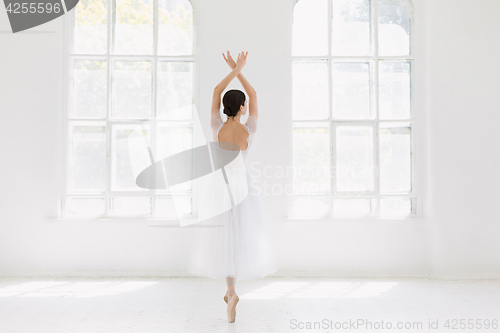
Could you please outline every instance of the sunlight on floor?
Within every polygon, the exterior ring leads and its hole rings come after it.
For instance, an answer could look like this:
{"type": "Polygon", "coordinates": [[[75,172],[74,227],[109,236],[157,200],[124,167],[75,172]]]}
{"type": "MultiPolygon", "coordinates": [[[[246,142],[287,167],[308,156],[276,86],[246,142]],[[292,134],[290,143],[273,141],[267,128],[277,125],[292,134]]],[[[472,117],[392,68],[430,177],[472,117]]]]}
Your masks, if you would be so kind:
{"type": "Polygon", "coordinates": [[[387,291],[399,282],[323,282],[319,283],[299,282],[275,282],[266,286],[240,296],[241,299],[263,299],[292,298],[364,298],[377,296],[387,291]]]}
{"type": "Polygon", "coordinates": [[[92,297],[108,295],[113,295],[138,289],[158,283],[159,282],[150,282],[134,281],[118,282],[114,281],[104,282],[76,282],[54,281],[45,281],[43,282],[29,282],[2,288],[0,290],[0,298],[7,297],[92,297]]]}

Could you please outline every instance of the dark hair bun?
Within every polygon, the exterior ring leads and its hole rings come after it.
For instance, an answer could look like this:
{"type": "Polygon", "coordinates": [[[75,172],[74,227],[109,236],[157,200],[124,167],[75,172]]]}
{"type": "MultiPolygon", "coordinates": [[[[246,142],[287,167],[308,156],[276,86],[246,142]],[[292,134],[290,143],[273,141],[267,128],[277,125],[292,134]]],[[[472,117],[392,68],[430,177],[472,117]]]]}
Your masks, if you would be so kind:
{"type": "Polygon", "coordinates": [[[232,113],[229,107],[225,106],[223,110],[223,113],[227,115],[228,116],[232,116],[232,113]]]}
{"type": "Polygon", "coordinates": [[[246,99],[245,95],[242,91],[233,89],[228,91],[224,94],[223,101],[222,100],[224,107],[222,112],[229,117],[233,117],[237,116],[240,111],[241,106],[245,105],[245,99],[246,99]]]}
{"type": "Polygon", "coordinates": [[[233,117],[237,115],[239,111],[239,109],[237,112],[233,112],[230,107],[226,106],[225,106],[223,110],[223,113],[227,115],[229,117],[233,117]]]}

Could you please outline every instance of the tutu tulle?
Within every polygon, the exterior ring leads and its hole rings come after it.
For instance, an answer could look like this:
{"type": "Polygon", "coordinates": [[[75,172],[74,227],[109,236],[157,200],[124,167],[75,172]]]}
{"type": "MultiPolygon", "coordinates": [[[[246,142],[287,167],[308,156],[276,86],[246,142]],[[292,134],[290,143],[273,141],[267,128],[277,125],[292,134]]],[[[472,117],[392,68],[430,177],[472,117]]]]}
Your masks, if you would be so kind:
{"type": "MultiPolygon", "coordinates": [[[[251,175],[241,163],[234,162],[225,166],[223,171],[230,186],[229,191],[227,184],[214,176],[214,181],[205,187],[205,193],[198,202],[198,210],[202,212],[216,206],[224,208],[222,213],[206,220],[196,223],[187,271],[194,275],[218,279],[223,279],[227,277],[234,277],[238,280],[262,278],[277,271],[275,260],[270,241],[268,230],[263,217],[260,198],[250,187],[252,179],[251,175]],[[231,204],[231,196],[236,205],[231,204]]],[[[241,152],[244,162],[246,160],[256,127],[256,119],[255,124],[245,125],[249,134],[249,144],[247,149],[241,152]]],[[[224,123],[218,114],[218,123],[212,119],[214,137],[218,139],[218,132],[224,123]]]]}

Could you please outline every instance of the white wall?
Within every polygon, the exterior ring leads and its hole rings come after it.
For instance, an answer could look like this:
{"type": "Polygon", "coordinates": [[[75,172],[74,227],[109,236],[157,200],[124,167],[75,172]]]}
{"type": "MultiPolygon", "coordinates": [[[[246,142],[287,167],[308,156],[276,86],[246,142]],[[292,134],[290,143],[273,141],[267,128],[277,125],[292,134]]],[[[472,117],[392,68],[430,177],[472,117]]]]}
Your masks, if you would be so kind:
{"type": "MultiPolygon", "coordinates": [[[[500,198],[500,132],[497,125],[500,121],[500,22],[497,18],[500,8],[499,0],[420,0],[420,43],[421,117],[419,151],[424,201],[424,218],[409,220],[361,220],[299,221],[286,219],[289,202],[286,196],[263,196],[262,200],[270,229],[280,275],[383,276],[416,276],[446,278],[500,278],[500,223],[497,209],[500,198]]],[[[1,164],[0,185],[0,275],[47,274],[88,274],[97,271],[150,275],[182,275],[186,264],[191,229],[148,227],[156,222],[136,220],[57,220],[57,202],[62,162],[60,156],[63,107],[62,103],[63,17],[23,33],[0,33],[0,110],[3,123],[0,139],[1,164]]],[[[244,74],[259,93],[259,133],[254,144],[253,161],[274,167],[291,165],[291,29],[293,0],[193,0],[197,25],[200,102],[198,109],[207,134],[212,88],[229,72],[221,54],[229,49],[234,55],[243,50],[250,51],[244,74]]],[[[0,18],[0,31],[10,32],[7,16],[2,7],[0,18]]],[[[267,182],[284,186],[292,179],[271,179],[267,182]]],[[[243,89],[236,79],[230,87],[243,89]]]]}

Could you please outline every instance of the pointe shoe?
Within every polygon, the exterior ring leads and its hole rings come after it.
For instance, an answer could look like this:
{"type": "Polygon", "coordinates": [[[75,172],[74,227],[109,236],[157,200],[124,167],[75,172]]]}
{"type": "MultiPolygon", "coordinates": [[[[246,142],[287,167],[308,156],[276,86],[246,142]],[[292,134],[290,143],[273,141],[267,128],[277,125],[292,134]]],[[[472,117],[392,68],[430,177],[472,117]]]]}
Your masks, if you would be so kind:
{"type": "Polygon", "coordinates": [[[229,296],[228,292],[228,290],[223,298],[226,303],[228,303],[228,294],[229,296]]]}
{"type": "Polygon", "coordinates": [[[239,298],[237,294],[233,294],[235,295],[229,295],[229,299],[227,309],[227,313],[228,321],[231,323],[235,321],[236,311],[236,306],[239,300],[239,298]]]}

